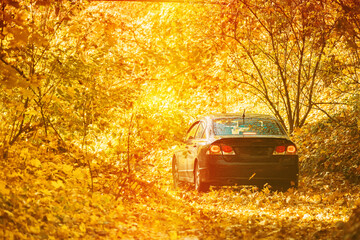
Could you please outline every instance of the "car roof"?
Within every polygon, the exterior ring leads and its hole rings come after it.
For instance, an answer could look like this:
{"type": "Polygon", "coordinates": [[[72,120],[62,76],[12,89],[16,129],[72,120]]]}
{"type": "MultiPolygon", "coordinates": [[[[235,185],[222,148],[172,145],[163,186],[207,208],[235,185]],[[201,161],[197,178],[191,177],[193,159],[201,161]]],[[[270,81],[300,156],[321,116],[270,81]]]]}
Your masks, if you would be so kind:
{"type": "MultiPolygon", "coordinates": [[[[213,114],[205,116],[203,117],[206,118],[214,119],[223,118],[241,118],[243,117],[243,113],[223,113],[219,114],[213,114]]],[[[274,116],[266,114],[247,113],[245,113],[245,114],[245,118],[253,118],[270,119],[276,119],[274,116]]]]}

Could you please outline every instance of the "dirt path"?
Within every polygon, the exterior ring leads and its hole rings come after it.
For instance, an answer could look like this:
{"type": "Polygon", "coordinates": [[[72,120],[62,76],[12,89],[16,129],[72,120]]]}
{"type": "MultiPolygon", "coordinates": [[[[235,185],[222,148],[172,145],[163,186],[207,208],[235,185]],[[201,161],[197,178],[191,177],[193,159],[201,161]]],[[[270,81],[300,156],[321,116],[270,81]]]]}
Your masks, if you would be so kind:
{"type": "Polygon", "coordinates": [[[200,195],[192,191],[181,190],[171,195],[183,203],[182,209],[190,209],[189,221],[191,224],[176,232],[176,237],[182,239],[343,239],[343,225],[348,219],[355,204],[360,198],[360,187],[350,184],[339,175],[329,174],[323,176],[307,177],[301,177],[299,190],[284,192],[272,192],[267,189],[259,190],[250,187],[226,188],[218,188],[200,195]]]}

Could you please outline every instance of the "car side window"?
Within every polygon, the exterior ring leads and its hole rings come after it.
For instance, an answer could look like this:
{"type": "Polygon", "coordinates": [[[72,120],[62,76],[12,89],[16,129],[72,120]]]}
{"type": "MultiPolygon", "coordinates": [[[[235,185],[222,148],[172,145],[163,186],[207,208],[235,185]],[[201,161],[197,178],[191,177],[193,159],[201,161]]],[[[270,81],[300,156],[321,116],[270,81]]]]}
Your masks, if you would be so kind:
{"type": "Polygon", "coordinates": [[[197,123],[192,125],[192,126],[189,130],[186,137],[186,141],[191,140],[189,139],[194,139],[195,137],[196,131],[199,125],[198,121],[197,123]]]}
{"type": "Polygon", "coordinates": [[[196,133],[195,138],[199,139],[203,138],[205,129],[205,125],[204,122],[200,122],[199,126],[196,133]]]}

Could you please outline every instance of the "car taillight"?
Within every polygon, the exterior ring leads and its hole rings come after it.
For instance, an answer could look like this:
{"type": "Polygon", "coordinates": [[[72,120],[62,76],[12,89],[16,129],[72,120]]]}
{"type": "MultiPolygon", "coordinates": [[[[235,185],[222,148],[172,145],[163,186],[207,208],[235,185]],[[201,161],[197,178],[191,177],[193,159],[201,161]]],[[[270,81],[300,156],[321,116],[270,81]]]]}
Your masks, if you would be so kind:
{"type": "Polygon", "coordinates": [[[225,145],[221,145],[221,149],[224,155],[235,155],[235,153],[232,148],[231,146],[225,145]]]}
{"type": "Polygon", "coordinates": [[[227,145],[222,145],[221,147],[222,151],[227,152],[231,152],[232,151],[232,147],[227,145]]]}
{"type": "Polygon", "coordinates": [[[277,154],[283,154],[285,152],[286,148],[285,146],[276,146],[275,151],[277,154]]]}
{"type": "Polygon", "coordinates": [[[220,154],[227,155],[235,155],[235,153],[232,148],[231,146],[223,144],[217,145],[215,144],[210,146],[208,152],[207,150],[207,154],[214,155],[222,155],[220,154]]]}
{"type": "Polygon", "coordinates": [[[220,146],[216,145],[211,145],[209,149],[210,154],[221,154],[221,150],[220,146]]]}
{"type": "Polygon", "coordinates": [[[274,155],[292,155],[296,154],[296,147],[294,145],[290,145],[288,146],[276,146],[274,151],[273,154],[274,155]]]}
{"type": "Polygon", "coordinates": [[[287,148],[287,153],[290,154],[295,154],[296,152],[296,147],[292,145],[289,145],[287,148]]]}

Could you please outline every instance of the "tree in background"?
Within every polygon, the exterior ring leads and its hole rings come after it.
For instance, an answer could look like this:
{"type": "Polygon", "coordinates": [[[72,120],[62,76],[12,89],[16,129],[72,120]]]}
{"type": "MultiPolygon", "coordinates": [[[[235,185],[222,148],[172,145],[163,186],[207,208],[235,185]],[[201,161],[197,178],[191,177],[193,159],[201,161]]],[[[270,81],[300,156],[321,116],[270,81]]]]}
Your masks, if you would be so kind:
{"type": "Polygon", "coordinates": [[[231,77],[248,91],[265,103],[272,112],[291,132],[295,129],[303,126],[310,115],[321,106],[326,106],[326,111],[331,106],[344,103],[341,101],[343,94],[332,89],[339,83],[328,76],[326,71],[334,55],[340,55],[344,52],[338,50],[340,44],[334,34],[338,18],[337,8],[332,1],[257,1],[238,1],[214,10],[218,17],[217,25],[209,36],[217,39],[220,45],[227,47],[228,56],[226,60],[231,77]]]}
{"type": "Polygon", "coordinates": [[[6,156],[8,147],[12,145],[25,133],[34,133],[46,138],[50,130],[57,132],[53,126],[49,112],[49,107],[54,99],[54,93],[57,86],[63,82],[63,75],[65,71],[62,67],[62,63],[65,53],[60,49],[56,48],[58,43],[64,40],[61,34],[61,30],[69,21],[72,16],[81,9],[80,0],[77,5],[69,1],[59,1],[55,2],[47,1],[2,1],[0,12],[1,17],[0,24],[0,30],[1,34],[0,43],[0,66],[2,70],[0,73],[1,87],[1,97],[2,101],[0,107],[2,111],[1,132],[3,154],[6,156]]]}

